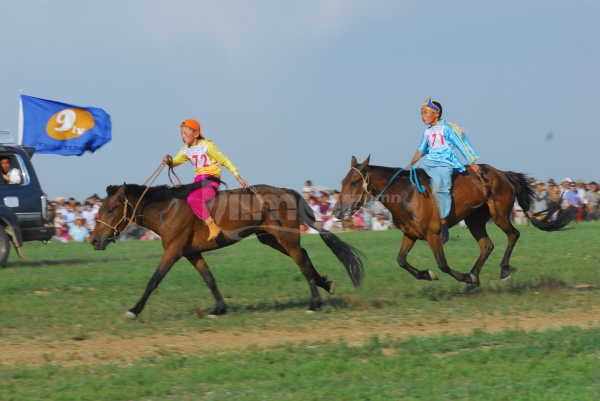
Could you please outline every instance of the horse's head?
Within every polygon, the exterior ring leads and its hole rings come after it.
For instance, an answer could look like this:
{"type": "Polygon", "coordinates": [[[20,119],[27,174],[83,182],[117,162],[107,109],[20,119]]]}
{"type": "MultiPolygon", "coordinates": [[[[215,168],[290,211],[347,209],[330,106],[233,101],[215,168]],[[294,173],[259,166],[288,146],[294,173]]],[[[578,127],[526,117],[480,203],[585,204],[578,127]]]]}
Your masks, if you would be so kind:
{"type": "Polygon", "coordinates": [[[359,164],[354,156],[352,156],[351,163],[351,169],[342,181],[342,187],[339,200],[340,206],[336,207],[337,213],[336,217],[343,220],[351,219],[352,215],[366,203],[369,194],[368,190],[369,182],[369,171],[368,171],[370,156],[366,158],[363,162],[359,164]]]}
{"type": "Polygon", "coordinates": [[[107,197],[99,210],[95,227],[91,235],[90,242],[95,250],[104,250],[109,242],[114,242],[127,227],[132,218],[128,215],[128,211],[131,216],[133,207],[131,203],[127,201],[125,194],[126,186],[125,184],[121,186],[109,186],[107,189],[107,197]]]}

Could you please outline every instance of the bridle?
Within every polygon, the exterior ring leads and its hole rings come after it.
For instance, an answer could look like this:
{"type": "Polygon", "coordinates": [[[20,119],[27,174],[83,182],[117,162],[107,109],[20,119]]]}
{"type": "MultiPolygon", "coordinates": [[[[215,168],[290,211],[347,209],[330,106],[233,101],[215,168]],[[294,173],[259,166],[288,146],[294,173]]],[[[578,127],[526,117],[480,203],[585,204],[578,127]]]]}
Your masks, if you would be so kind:
{"type": "MultiPolygon", "coordinates": [[[[142,217],[142,215],[136,216],[136,212],[138,207],[141,203],[146,193],[161,173],[165,165],[161,163],[157,169],[151,175],[144,184],[145,188],[135,205],[129,202],[125,194],[125,190],[123,190],[124,206],[123,217],[113,226],[99,219],[96,221],[105,225],[113,230],[113,235],[106,240],[110,242],[114,242],[121,236],[121,232],[118,228],[123,222],[127,223],[122,232],[126,231],[131,223],[133,223],[137,217],[142,217]],[[130,217],[127,216],[128,208],[130,205],[133,209],[130,217]]],[[[173,186],[177,187],[181,185],[179,178],[173,171],[173,166],[169,163],[168,176],[173,186]],[[179,182],[178,185],[174,184],[170,175],[172,171],[179,182]]]]}
{"type": "Polygon", "coordinates": [[[366,205],[368,197],[370,194],[369,190],[368,190],[370,182],[370,176],[368,173],[364,174],[359,170],[355,167],[350,168],[356,171],[360,176],[362,180],[362,192],[358,199],[353,203],[347,207],[346,213],[352,215],[363,208],[366,205]]]}
{"type": "Polygon", "coordinates": [[[122,231],[125,232],[129,226],[136,218],[135,213],[139,204],[141,203],[142,197],[140,198],[135,206],[127,200],[128,199],[124,196],[125,201],[124,204],[124,209],[122,218],[113,226],[101,220],[96,220],[96,222],[103,224],[113,230],[113,235],[107,238],[107,242],[114,242],[121,236],[121,231],[117,228],[124,222],[128,223],[122,231]],[[127,217],[128,207],[133,207],[131,217],[127,217]]]}
{"type": "MultiPolygon", "coordinates": [[[[368,196],[372,194],[369,190],[370,182],[370,176],[368,172],[363,175],[363,173],[355,167],[351,167],[361,176],[363,183],[362,194],[356,201],[347,208],[346,213],[354,214],[365,206],[368,196]]],[[[409,170],[410,181],[419,193],[425,192],[425,187],[419,183],[416,169],[411,166],[409,170]]],[[[375,201],[379,200],[383,194],[390,186],[394,180],[404,169],[399,169],[392,177],[384,188],[376,195],[375,201]]]]}

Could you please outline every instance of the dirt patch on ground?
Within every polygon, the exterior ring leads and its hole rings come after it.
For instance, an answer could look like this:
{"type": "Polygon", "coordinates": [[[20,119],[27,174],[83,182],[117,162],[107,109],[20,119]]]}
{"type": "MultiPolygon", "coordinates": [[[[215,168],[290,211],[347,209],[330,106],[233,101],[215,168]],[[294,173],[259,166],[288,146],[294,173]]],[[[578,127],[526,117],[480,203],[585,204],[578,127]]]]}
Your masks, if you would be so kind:
{"type": "Polygon", "coordinates": [[[542,331],[569,326],[584,328],[596,327],[599,323],[595,317],[600,316],[600,309],[583,311],[570,311],[550,316],[518,316],[502,318],[490,317],[427,323],[411,321],[375,324],[369,323],[345,324],[343,328],[313,327],[309,330],[303,331],[273,330],[259,330],[251,332],[190,332],[180,335],[157,335],[127,339],[105,337],[79,341],[75,340],[50,343],[41,343],[33,341],[17,344],[0,341],[0,364],[7,365],[25,364],[34,365],[49,364],[63,366],[86,364],[111,363],[119,365],[126,365],[141,357],[160,357],[172,353],[190,355],[239,349],[272,347],[279,344],[290,343],[295,344],[328,341],[336,342],[342,339],[350,345],[361,345],[374,336],[402,339],[414,336],[422,337],[449,334],[469,334],[478,329],[491,333],[499,332],[506,329],[519,329],[527,332],[542,331]],[[348,326],[354,328],[348,331],[348,326]]]}

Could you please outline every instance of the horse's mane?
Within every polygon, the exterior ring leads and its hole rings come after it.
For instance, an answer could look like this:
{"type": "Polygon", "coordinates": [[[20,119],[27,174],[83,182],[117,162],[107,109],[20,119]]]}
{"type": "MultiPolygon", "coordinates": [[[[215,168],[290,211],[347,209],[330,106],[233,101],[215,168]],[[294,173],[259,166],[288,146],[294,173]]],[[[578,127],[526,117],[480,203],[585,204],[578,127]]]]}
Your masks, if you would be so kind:
{"type": "MultiPolygon", "coordinates": [[[[177,197],[176,195],[180,188],[175,188],[165,185],[161,185],[152,187],[148,187],[144,185],[132,184],[124,184],[125,188],[125,195],[131,197],[139,197],[146,191],[143,198],[150,201],[164,201],[173,199],[177,197]]],[[[107,187],[107,195],[110,196],[114,195],[123,185],[112,185],[107,187]]]]}
{"type": "Polygon", "coordinates": [[[112,185],[107,187],[107,195],[110,196],[114,195],[122,186],[125,186],[125,196],[138,197],[144,193],[144,199],[148,201],[166,201],[174,199],[186,199],[191,192],[205,185],[207,181],[203,180],[190,184],[185,184],[178,187],[172,187],[165,185],[161,185],[150,187],[143,185],[134,184],[112,185]]]}
{"type": "MultiPolygon", "coordinates": [[[[373,165],[369,165],[368,168],[377,170],[385,173],[395,175],[399,170],[403,170],[396,177],[410,177],[410,170],[398,167],[390,167],[373,165]]],[[[419,167],[415,169],[420,180],[422,177],[427,177],[425,170],[419,167]]],[[[453,175],[462,174],[462,173],[453,172],[453,175]]]]}
{"type": "Polygon", "coordinates": [[[409,176],[409,171],[399,167],[390,167],[373,165],[369,165],[368,168],[371,169],[376,169],[392,175],[397,173],[399,170],[403,170],[397,175],[400,176],[409,176]]]}
{"type": "MultiPolygon", "coordinates": [[[[143,185],[134,184],[112,185],[107,187],[107,195],[112,196],[124,185],[125,187],[125,195],[132,197],[139,197],[144,193],[144,200],[152,202],[168,201],[174,199],[186,199],[191,192],[207,184],[205,180],[193,183],[182,185],[178,187],[172,187],[165,185],[150,187],[143,185]]],[[[258,193],[263,193],[285,192],[289,193],[298,200],[302,196],[295,191],[283,188],[277,188],[262,184],[252,186],[253,190],[258,193]]],[[[239,193],[248,193],[248,189],[242,188],[238,188],[228,191],[234,194],[239,193]]],[[[219,191],[221,194],[223,191],[219,191]]]]}

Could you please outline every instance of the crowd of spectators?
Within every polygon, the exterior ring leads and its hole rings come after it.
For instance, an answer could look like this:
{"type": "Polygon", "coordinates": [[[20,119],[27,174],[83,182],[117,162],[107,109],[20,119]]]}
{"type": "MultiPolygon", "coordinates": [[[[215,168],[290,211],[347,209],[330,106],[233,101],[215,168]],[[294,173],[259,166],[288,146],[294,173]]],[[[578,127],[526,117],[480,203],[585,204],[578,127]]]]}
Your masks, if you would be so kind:
{"type": "MultiPolygon", "coordinates": [[[[90,233],[93,231],[96,224],[97,215],[103,200],[96,193],[81,202],[72,197],[67,199],[60,197],[48,202],[48,225],[53,226],[55,231],[51,241],[58,242],[90,242],[90,233]]],[[[131,224],[122,237],[122,239],[129,239],[152,240],[160,237],[151,231],[137,225],[131,224]]]]}
{"type": "MultiPolygon", "coordinates": [[[[371,197],[365,205],[347,220],[341,220],[336,217],[338,213],[334,210],[340,195],[340,191],[311,185],[311,181],[306,181],[301,193],[313,210],[317,224],[330,231],[363,230],[386,230],[395,228],[391,214],[382,203],[371,197]]],[[[582,180],[573,181],[569,177],[565,177],[560,184],[551,179],[546,182],[531,179],[531,186],[534,192],[531,212],[538,213],[560,203],[563,209],[573,205],[578,211],[577,221],[587,220],[592,221],[600,221],[600,193],[597,182],[593,181],[586,183],[582,180]]],[[[89,242],[90,235],[96,224],[97,214],[103,200],[95,194],[80,202],[73,198],[59,197],[48,203],[48,224],[54,226],[55,233],[51,241],[64,242],[89,242]]],[[[122,239],[154,240],[159,238],[158,234],[132,223],[123,235],[122,239]]],[[[528,224],[528,216],[515,201],[513,212],[513,221],[517,224],[528,224]]],[[[303,233],[316,233],[317,231],[305,225],[301,228],[303,233]]]]}
{"type": "MultiPolygon", "coordinates": [[[[359,210],[355,212],[351,218],[342,220],[337,217],[339,211],[335,209],[340,195],[339,191],[312,185],[312,181],[307,180],[302,190],[302,194],[304,198],[312,208],[317,225],[331,232],[353,230],[387,230],[395,227],[392,221],[392,216],[388,209],[385,208],[382,203],[371,197],[367,204],[359,210]]],[[[301,227],[304,233],[317,233],[317,231],[305,225],[301,227]]]]}
{"type": "MultiPolygon", "coordinates": [[[[600,218],[599,207],[600,193],[598,190],[598,185],[594,180],[587,183],[580,179],[575,181],[566,176],[559,184],[553,179],[549,179],[546,184],[540,180],[532,180],[531,185],[534,192],[534,201],[530,211],[534,213],[539,213],[547,209],[560,204],[560,209],[565,209],[571,206],[577,210],[577,221],[598,221],[600,218]]],[[[528,223],[528,218],[526,214],[516,202],[513,211],[515,223],[520,224],[524,224],[528,223]]]]}
{"type": "Polygon", "coordinates": [[[66,242],[70,241],[83,242],[88,242],[90,234],[96,223],[96,217],[102,200],[96,195],[85,199],[83,204],[73,198],[66,199],[62,197],[58,197],[53,201],[48,201],[48,217],[49,225],[53,225],[55,233],[51,240],[58,242],[66,242]]]}

